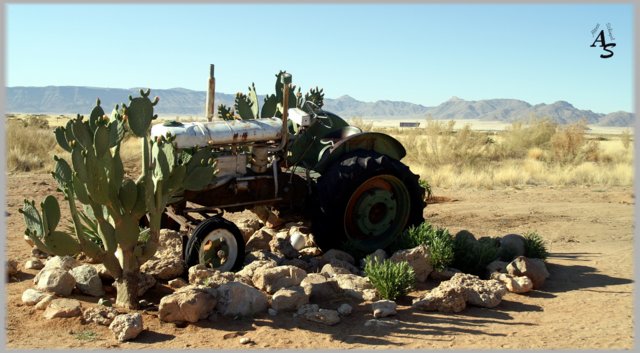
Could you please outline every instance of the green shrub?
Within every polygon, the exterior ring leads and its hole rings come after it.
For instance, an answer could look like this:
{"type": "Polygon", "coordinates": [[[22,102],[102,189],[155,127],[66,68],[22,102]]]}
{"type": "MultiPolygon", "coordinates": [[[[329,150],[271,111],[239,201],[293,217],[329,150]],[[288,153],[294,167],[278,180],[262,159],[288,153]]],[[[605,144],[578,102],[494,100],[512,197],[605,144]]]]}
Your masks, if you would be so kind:
{"type": "Polygon", "coordinates": [[[368,256],[365,260],[365,273],[382,298],[390,300],[395,300],[399,297],[404,295],[412,289],[415,283],[415,274],[412,267],[406,261],[398,262],[394,262],[387,259],[381,262],[375,260],[368,256]]]}
{"type": "Polygon", "coordinates": [[[498,239],[488,237],[484,237],[477,240],[471,239],[464,237],[456,237],[454,240],[454,258],[452,266],[463,272],[480,276],[484,276],[486,271],[486,266],[498,258],[499,244],[498,239]]]}
{"type": "Polygon", "coordinates": [[[410,227],[399,237],[397,242],[392,248],[396,250],[413,248],[420,245],[425,244],[430,250],[432,264],[436,270],[443,270],[454,261],[454,249],[453,239],[449,232],[446,228],[435,227],[427,222],[424,222],[419,225],[410,227]]]}
{"type": "Polygon", "coordinates": [[[545,260],[549,254],[546,248],[546,245],[542,237],[535,232],[529,232],[524,235],[525,241],[525,256],[529,258],[537,258],[545,260]]]}

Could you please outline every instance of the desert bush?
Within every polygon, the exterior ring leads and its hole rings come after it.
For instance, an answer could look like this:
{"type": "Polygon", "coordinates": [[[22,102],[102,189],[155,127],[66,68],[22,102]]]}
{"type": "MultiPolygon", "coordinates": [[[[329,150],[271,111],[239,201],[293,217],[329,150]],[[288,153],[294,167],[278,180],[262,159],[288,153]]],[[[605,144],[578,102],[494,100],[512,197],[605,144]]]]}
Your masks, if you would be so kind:
{"type": "Polygon", "coordinates": [[[531,149],[536,149],[541,151],[548,148],[552,137],[555,133],[558,125],[549,119],[533,119],[526,123],[521,121],[515,122],[502,133],[501,152],[503,157],[516,158],[523,158],[531,149]]]}
{"type": "Polygon", "coordinates": [[[390,300],[394,300],[408,293],[415,286],[415,274],[413,269],[406,261],[394,262],[387,259],[381,262],[379,262],[369,256],[365,260],[365,273],[382,298],[390,300]]]}
{"type": "Polygon", "coordinates": [[[57,145],[54,135],[50,129],[44,127],[44,124],[36,123],[34,119],[31,123],[27,120],[11,120],[6,123],[6,135],[7,171],[16,171],[29,172],[41,170],[47,168],[52,168],[52,153],[57,150],[57,145]]]}
{"type": "Polygon", "coordinates": [[[426,221],[417,226],[411,226],[398,238],[397,242],[393,248],[398,249],[409,249],[423,244],[427,246],[431,255],[431,261],[433,266],[438,270],[443,270],[450,265],[454,258],[453,239],[448,230],[444,228],[435,227],[426,221]]]}
{"type": "Polygon", "coordinates": [[[587,128],[585,122],[581,121],[564,127],[558,130],[551,138],[551,148],[553,160],[562,163],[567,163],[577,161],[583,146],[585,143],[585,132],[587,128]]]}
{"type": "Polygon", "coordinates": [[[620,137],[621,142],[625,150],[628,150],[630,146],[632,141],[632,137],[631,132],[629,129],[625,129],[622,133],[620,137]]]}
{"type": "Polygon", "coordinates": [[[453,244],[454,254],[454,259],[452,263],[453,267],[462,271],[462,272],[481,276],[485,275],[487,265],[497,259],[499,255],[499,243],[498,239],[488,237],[484,237],[477,240],[470,239],[466,237],[456,237],[453,244]]]}
{"type": "Polygon", "coordinates": [[[543,260],[547,258],[549,254],[547,250],[546,245],[542,237],[535,232],[529,232],[524,234],[525,242],[525,256],[529,258],[538,258],[543,260]]]}

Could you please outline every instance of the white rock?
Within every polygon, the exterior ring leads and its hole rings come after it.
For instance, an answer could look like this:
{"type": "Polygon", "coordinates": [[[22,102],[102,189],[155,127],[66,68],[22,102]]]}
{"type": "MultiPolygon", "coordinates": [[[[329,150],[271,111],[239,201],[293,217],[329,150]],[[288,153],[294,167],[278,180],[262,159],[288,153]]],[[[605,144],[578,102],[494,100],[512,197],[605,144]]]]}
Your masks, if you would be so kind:
{"type": "Polygon", "coordinates": [[[56,296],[53,294],[46,294],[35,306],[35,308],[38,310],[45,310],[54,299],[56,299],[56,296]]]}
{"type": "Polygon", "coordinates": [[[25,262],[24,268],[26,269],[41,270],[44,266],[44,264],[37,258],[33,258],[25,262]]]}
{"type": "Polygon", "coordinates": [[[192,286],[184,287],[173,293],[162,298],[159,305],[158,314],[159,319],[166,322],[189,322],[193,323],[206,318],[213,312],[217,302],[217,291],[213,288],[190,285],[192,286]]]}
{"type": "Polygon", "coordinates": [[[26,290],[25,290],[22,295],[22,302],[26,304],[31,306],[35,305],[47,295],[47,294],[37,290],[30,288],[26,290]]]}
{"type": "Polygon", "coordinates": [[[430,251],[426,245],[420,245],[411,249],[397,251],[390,258],[390,260],[396,262],[407,261],[414,270],[417,282],[425,282],[429,275],[433,270],[430,251]]]}
{"type": "Polygon", "coordinates": [[[536,289],[543,287],[545,281],[550,275],[543,260],[540,259],[528,258],[521,256],[514,259],[507,267],[507,272],[511,275],[518,277],[523,276],[530,278],[533,283],[533,288],[536,289]]]}
{"type": "Polygon", "coordinates": [[[372,309],[374,318],[381,318],[389,316],[396,315],[397,313],[396,311],[397,305],[394,301],[388,300],[381,300],[375,302],[371,304],[372,309]]]}
{"type": "Polygon", "coordinates": [[[317,322],[325,325],[332,326],[337,324],[340,322],[340,318],[339,313],[335,310],[324,309],[320,309],[316,312],[308,312],[303,315],[304,318],[310,321],[317,322]]]}
{"type": "Polygon", "coordinates": [[[245,316],[252,316],[266,311],[268,307],[268,299],[266,295],[255,288],[239,282],[232,282],[221,285],[218,289],[218,304],[215,309],[224,316],[234,316],[238,315],[245,316]]]}
{"type": "Polygon", "coordinates": [[[301,282],[307,275],[306,271],[294,266],[279,266],[271,268],[260,268],[255,271],[252,280],[253,284],[259,289],[271,294],[282,288],[290,287],[299,285],[301,282]]]}
{"type": "Polygon", "coordinates": [[[309,300],[309,296],[305,292],[303,288],[299,286],[295,286],[287,288],[283,288],[275,292],[272,298],[272,302],[271,307],[278,311],[295,311],[299,309],[302,305],[308,304],[309,300]]]}
{"type": "Polygon", "coordinates": [[[68,296],[72,292],[76,282],[73,276],[65,270],[58,268],[52,268],[48,269],[45,267],[39,274],[36,288],[42,291],[52,292],[61,296],[68,296]]]}
{"type": "Polygon", "coordinates": [[[134,339],[143,331],[143,319],[140,313],[133,313],[131,314],[122,314],[115,317],[109,326],[109,329],[113,332],[116,339],[121,342],[134,339]]]}
{"type": "Polygon", "coordinates": [[[168,280],[181,276],[185,269],[185,265],[182,252],[183,252],[182,245],[183,241],[182,236],[179,232],[167,229],[160,229],[159,246],[154,256],[143,264],[140,269],[143,272],[152,275],[158,279],[164,280],[168,280]]]}
{"type": "Polygon", "coordinates": [[[50,302],[44,313],[44,317],[48,319],[57,318],[55,317],[63,318],[79,316],[82,314],[81,310],[80,301],[73,299],[62,298],[60,299],[55,299],[50,302]]]}
{"type": "Polygon", "coordinates": [[[90,265],[84,264],[71,269],[69,272],[75,280],[75,286],[83,293],[92,296],[97,297],[102,297],[105,293],[102,284],[102,282],[96,269],[90,265]]]}

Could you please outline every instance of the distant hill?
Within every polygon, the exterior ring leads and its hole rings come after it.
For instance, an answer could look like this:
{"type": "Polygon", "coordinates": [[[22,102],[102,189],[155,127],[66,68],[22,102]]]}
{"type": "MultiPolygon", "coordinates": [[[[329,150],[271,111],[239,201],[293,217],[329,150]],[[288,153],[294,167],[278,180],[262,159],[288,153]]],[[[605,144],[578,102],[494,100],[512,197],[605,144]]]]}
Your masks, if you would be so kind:
{"type": "MultiPolygon", "coordinates": [[[[596,113],[590,110],[580,110],[564,100],[549,104],[532,105],[524,101],[515,99],[496,99],[469,101],[454,97],[434,107],[427,107],[422,105],[399,101],[382,100],[374,102],[363,102],[346,95],[334,99],[326,98],[324,108],[345,118],[358,117],[369,117],[393,119],[428,117],[436,119],[470,119],[495,120],[508,122],[535,117],[548,117],[559,123],[570,123],[585,119],[589,124],[611,126],[632,126],[635,118],[632,113],[622,111],[606,114],[596,113]]],[[[107,111],[130,95],[137,95],[139,88],[123,89],[65,86],[48,86],[46,87],[8,87],[6,91],[7,112],[11,113],[88,114],[97,97],[101,98],[102,105],[107,111]]],[[[158,114],[163,115],[192,116],[203,116],[206,95],[205,91],[196,91],[180,88],[152,89],[152,95],[160,97],[161,103],[158,108],[158,114]]],[[[215,93],[215,105],[222,104],[232,107],[235,94],[215,93]]]]}

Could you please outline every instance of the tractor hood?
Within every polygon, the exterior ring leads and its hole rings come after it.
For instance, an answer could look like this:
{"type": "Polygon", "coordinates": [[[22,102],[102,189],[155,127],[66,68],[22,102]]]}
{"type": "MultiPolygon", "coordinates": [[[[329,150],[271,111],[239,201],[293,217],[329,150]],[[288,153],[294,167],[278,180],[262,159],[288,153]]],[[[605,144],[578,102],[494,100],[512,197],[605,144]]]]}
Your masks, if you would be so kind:
{"type": "Polygon", "coordinates": [[[271,118],[263,118],[251,120],[233,120],[229,121],[221,120],[209,122],[195,122],[183,123],[172,121],[153,126],[151,130],[151,137],[165,136],[168,132],[175,137],[175,141],[177,148],[186,148],[245,143],[254,142],[263,142],[280,140],[282,136],[282,120],[278,118],[275,117],[271,118]]]}

